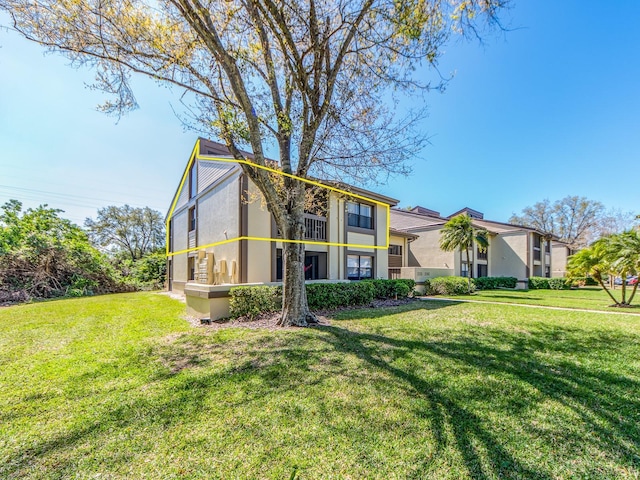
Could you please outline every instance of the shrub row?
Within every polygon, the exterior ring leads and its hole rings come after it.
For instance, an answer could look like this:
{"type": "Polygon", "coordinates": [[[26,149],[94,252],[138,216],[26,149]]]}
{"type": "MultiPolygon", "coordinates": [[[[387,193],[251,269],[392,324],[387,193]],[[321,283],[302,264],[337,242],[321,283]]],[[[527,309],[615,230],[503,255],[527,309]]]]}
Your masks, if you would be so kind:
{"type": "Polygon", "coordinates": [[[545,289],[560,290],[567,289],[571,288],[571,282],[564,278],[556,278],[534,277],[530,277],[528,285],[528,289],[545,289]]]}
{"type": "MultiPolygon", "coordinates": [[[[332,309],[349,306],[369,305],[374,299],[405,298],[412,295],[415,285],[414,280],[369,280],[357,282],[331,283],[313,283],[306,286],[307,297],[309,306],[311,310],[332,309]]],[[[278,312],[282,307],[282,286],[257,286],[255,287],[235,287],[230,290],[230,314],[231,318],[246,317],[252,319],[262,313],[278,312]]]]}
{"type": "MultiPolygon", "coordinates": [[[[426,293],[430,295],[461,295],[469,293],[469,285],[467,277],[448,276],[446,277],[437,277],[425,282],[426,293]]],[[[471,292],[475,292],[475,283],[472,278],[471,285],[471,292]]]]}
{"type": "Polygon", "coordinates": [[[515,288],[517,284],[517,277],[481,277],[473,280],[478,290],[494,290],[500,288],[515,288]]]}

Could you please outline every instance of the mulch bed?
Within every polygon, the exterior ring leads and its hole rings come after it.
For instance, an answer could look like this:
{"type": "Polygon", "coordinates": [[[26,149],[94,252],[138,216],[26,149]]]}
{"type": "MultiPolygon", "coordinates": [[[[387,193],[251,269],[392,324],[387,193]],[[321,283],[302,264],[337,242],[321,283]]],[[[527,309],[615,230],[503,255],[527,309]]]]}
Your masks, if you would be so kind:
{"type": "MultiPolygon", "coordinates": [[[[300,327],[281,327],[277,325],[281,315],[278,311],[273,313],[265,313],[253,318],[247,317],[240,317],[236,319],[222,319],[208,323],[204,323],[199,319],[193,317],[187,318],[192,325],[212,329],[237,328],[264,329],[273,330],[291,329],[295,329],[300,327]]],[[[313,311],[320,322],[316,324],[310,324],[311,327],[321,326],[327,326],[331,324],[331,317],[341,311],[346,311],[367,308],[382,308],[398,306],[418,301],[415,297],[396,300],[377,300],[366,306],[356,306],[348,307],[332,310],[313,311]]]]}

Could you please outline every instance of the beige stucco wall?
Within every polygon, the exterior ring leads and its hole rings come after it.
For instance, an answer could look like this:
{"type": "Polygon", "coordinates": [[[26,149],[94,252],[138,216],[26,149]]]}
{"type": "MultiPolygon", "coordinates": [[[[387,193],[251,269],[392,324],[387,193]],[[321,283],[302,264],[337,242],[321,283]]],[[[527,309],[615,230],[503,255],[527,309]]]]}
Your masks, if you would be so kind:
{"type": "Polygon", "coordinates": [[[566,268],[569,256],[568,255],[568,248],[563,244],[552,244],[551,249],[551,267],[552,265],[551,274],[552,277],[566,277],[566,268]]]}
{"type": "Polygon", "coordinates": [[[491,243],[489,247],[489,276],[511,276],[520,279],[526,278],[527,250],[527,233],[523,232],[512,233],[514,234],[504,233],[491,238],[491,243]]]}
{"type": "MultiPolygon", "coordinates": [[[[329,196],[329,209],[327,217],[327,227],[328,241],[331,243],[342,243],[345,236],[345,208],[344,201],[340,199],[333,192],[329,196]]],[[[345,275],[344,268],[344,247],[331,246],[327,248],[328,252],[327,259],[327,273],[328,279],[336,280],[343,279],[345,275]]]]}
{"type": "Polygon", "coordinates": [[[411,232],[420,236],[409,245],[408,266],[413,267],[417,267],[443,269],[451,270],[457,268],[456,272],[459,272],[459,266],[456,261],[455,257],[460,255],[450,252],[446,252],[440,249],[439,245],[440,237],[439,229],[420,230],[411,232]]]}
{"type": "MultiPolygon", "coordinates": [[[[173,232],[173,251],[179,251],[187,249],[188,239],[188,212],[186,209],[175,215],[172,220],[173,232]]],[[[187,254],[179,254],[172,257],[173,267],[173,276],[172,280],[175,282],[187,282],[187,254]]]]}
{"type": "Polygon", "coordinates": [[[209,253],[213,253],[215,257],[216,283],[237,283],[239,273],[239,242],[236,241],[212,247],[206,247],[206,245],[240,237],[239,224],[239,214],[240,202],[238,174],[235,174],[218,185],[198,200],[197,231],[197,245],[209,253]],[[232,268],[235,261],[236,267],[235,276],[232,268]]]}
{"type": "Polygon", "coordinates": [[[385,248],[380,248],[376,249],[376,258],[374,263],[375,273],[375,278],[386,279],[388,278],[388,249],[387,242],[389,223],[387,213],[388,209],[382,205],[376,205],[375,210],[375,245],[380,246],[385,246],[385,248]]]}
{"type": "MultiPolygon", "coordinates": [[[[272,246],[271,241],[249,240],[247,250],[247,283],[264,282],[270,282],[272,278],[272,260],[272,246]]],[[[247,236],[251,237],[271,239],[273,237],[272,232],[272,223],[271,216],[266,207],[260,199],[261,195],[255,184],[249,181],[249,194],[248,199],[254,199],[247,204],[248,224],[247,236]]]]}

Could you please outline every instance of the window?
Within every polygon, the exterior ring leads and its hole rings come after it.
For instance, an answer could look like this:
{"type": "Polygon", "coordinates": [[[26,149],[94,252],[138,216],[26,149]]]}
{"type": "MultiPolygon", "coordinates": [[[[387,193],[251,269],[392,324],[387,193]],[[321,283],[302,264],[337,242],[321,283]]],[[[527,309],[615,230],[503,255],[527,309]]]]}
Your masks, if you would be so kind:
{"type": "Polygon", "coordinates": [[[541,260],[541,236],[536,234],[535,233],[534,237],[533,256],[534,260],[538,261],[541,260]]]}
{"type": "Polygon", "coordinates": [[[347,275],[349,280],[356,280],[373,278],[373,257],[370,256],[347,255],[347,275]]]}
{"type": "Polygon", "coordinates": [[[486,247],[483,251],[479,246],[477,249],[477,259],[482,260],[487,260],[488,256],[488,250],[486,247]]]}
{"type": "Polygon", "coordinates": [[[545,243],[545,253],[549,254],[550,252],[551,243],[548,239],[545,243]]]}
{"type": "Polygon", "coordinates": [[[195,206],[189,209],[189,230],[190,232],[195,230],[196,228],[196,224],[197,220],[196,215],[196,210],[195,206]]]}
{"type": "Polygon", "coordinates": [[[390,245],[389,247],[388,254],[391,255],[402,255],[402,246],[400,245],[390,245]]]}
{"type": "Polygon", "coordinates": [[[487,277],[488,275],[488,266],[485,264],[478,264],[477,267],[477,276],[478,278],[487,277]]]}
{"type": "Polygon", "coordinates": [[[468,277],[469,274],[468,269],[468,264],[466,263],[462,263],[461,266],[461,271],[460,276],[464,277],[468,277]]]}
{"type": "Polygon", "coordinates": [[[546,278],[550,278],[551,277],[551,273],[550,268],[551,267],[547,266],[545,268],[545,276],[546,278]]]}
{"type": "Polygon", "coordinates": [[[192,281],[195,280],[195,257],[188,257],[188,280],[192,281]]]}
{"type": "Polygon", "coordinates": [[[347,202],[348,226],[369,229],[373,229],[373,210],[372,206],[364,204],[351,202],[347,202]]]}
{"type": "Polygon", "coordinates": [[[189,198],[192,198],[196,196],[197,192],[197,173],[196,166],[197,168],[197,163],[195,160],[194,163],[191,168],[189,172],[189,198]]]}

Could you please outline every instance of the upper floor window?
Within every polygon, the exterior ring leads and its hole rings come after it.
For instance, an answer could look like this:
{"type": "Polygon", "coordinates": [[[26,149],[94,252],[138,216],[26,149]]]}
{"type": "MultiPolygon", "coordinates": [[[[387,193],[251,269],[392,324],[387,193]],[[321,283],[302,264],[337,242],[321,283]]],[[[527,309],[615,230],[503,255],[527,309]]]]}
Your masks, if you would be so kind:
{"type": "Polygon", "coordinates": [[[195,207],[191,207],[188,214],[189,216],[189,231],[194,231],[196,228],[197,219],[196,214],[196,209],[195,207]]]}
{"type": "Polygon", "coordinates": [[[390,245],[388,250],[388,254],[391,255],[402,255],[402,246],[400,245],[390,245]]]}
{"type": "Polygon", "coordinates": [[[189,198],[195,197],[197,193],[197,163],[195,160],[189,172],[189,198]]]}
{"type": "Polygon", "coordinates": [[[487,248],[481,249],[479,246],[477,249],[477,259],[480,260],[487,260],[488,258],[488,252],[487,248]]]}
{"type": "Polygon", "coordinates": [[[363,228],[368,229],[373,229],[373,207],[370,205],[352,202],[347,202],[348,226],[363,228]]]}

